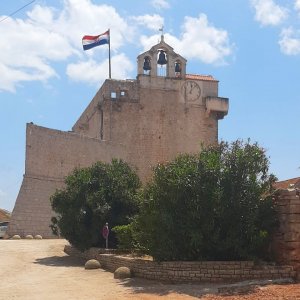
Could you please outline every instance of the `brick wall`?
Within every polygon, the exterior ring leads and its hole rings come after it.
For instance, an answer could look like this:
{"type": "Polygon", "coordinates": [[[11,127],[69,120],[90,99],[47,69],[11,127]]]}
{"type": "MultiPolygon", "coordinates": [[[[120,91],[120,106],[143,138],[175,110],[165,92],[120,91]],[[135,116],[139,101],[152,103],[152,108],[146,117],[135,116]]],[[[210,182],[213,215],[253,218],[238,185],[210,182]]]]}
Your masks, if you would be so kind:
{"type": "Polygon", "coordinates": [[[281,263],[285,263],[290,264],[294,266],[298,274],[300,280],[300,201],[299,197],[300,191],[294,188],[290,188],[292,189],[279,190],[276,196],[276,201],[277,207],[279,214],[279,228],[277,232],[274,237],[273,243],[273,247],[275,254],[276,260],[281,263]]]}
{"type": "Polygon", "coordinates": [[[134,276],[138,277],[163,281],[186,282],[235,282],[243,280],[260,279],[269,279],[290,278],[296,276],[292,266],[256,265],[251,261],[218,261],[188,262],[184,261],[170,262],[158,262],[123,256],[116,255],[111,253],[107,254],[103,253],[103,249],[92,248],[82,253],[70,246],[65,246],[65,252],[70,255],[82,257],[86,259],[95,259],[99,260],[103,268],[113,272],[119,267],[124,266],[130,268],[134,276]]]}

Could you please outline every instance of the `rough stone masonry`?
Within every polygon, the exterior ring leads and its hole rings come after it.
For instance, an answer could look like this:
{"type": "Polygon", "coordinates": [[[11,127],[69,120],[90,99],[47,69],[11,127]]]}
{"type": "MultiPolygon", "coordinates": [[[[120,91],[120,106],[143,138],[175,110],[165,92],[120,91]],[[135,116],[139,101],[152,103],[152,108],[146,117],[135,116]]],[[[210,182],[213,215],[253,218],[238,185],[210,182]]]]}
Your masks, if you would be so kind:
{"type": "Polygon", "coordinates": [[[18,234],[22,236],[39,234],[45,237],[54,237],[49,227],[51,218],[53,214],[49,199],[56,189],[63,187],[65,177],[76,167],[86,167],[100,160],[104,162],[110,162],[112,158],[123,159],[136,169],[140,177],[144,182],[151,176],[152,168],[158,163],[172,159],[180,153],[193,153],[199,151],[201,143],[206,144],[216,143],[218,139],[218,120],[223,118],[228,112],[228,99],[218,97],[218,81],[209,75],[186,75],[186,60],[181,56],[173,51],[172,47],[166,44],[162,35],[161,42],[137,57],[138,72],[136,80],[106,80],[90,103],[74,125],[71,132],[66,132],[42,127],[29,123],[26,130],[26,151],[25,172],[22,184],[16,201],[8,231],[8,235],[18,234]],[[165,62],[157,64],[158,58],[164,58],[158,62],[165,62]]]}

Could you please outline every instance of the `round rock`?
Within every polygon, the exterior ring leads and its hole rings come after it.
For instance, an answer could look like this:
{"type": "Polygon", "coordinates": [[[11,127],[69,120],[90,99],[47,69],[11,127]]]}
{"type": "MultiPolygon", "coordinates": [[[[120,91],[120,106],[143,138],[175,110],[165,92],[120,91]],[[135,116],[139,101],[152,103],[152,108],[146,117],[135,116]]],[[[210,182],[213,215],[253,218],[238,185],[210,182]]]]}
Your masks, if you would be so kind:
{"type": "Polygon", "coordinates": [[[25,239],[33,239],[33,236],[31,235],[26,235],[25,239]]]}
{"type": "Polygon", "coordinates": [[[99,261],[94,259],[90,259],[92,260],[88,260],[85,264],[85,269],[99,269],[101,266],[99,261]]]}
{"type": "Polygon", "coordinates": [[[116,269],[114,273],[114,278],[116,279],[120,279],[131,278],[131,270],[127,267],[120,267],[116,269]]]}
{"type": "Polygon", "coordinates": [[[42,236],[40,235],[35,235],[34,238],[37,239],[41,240],[42,238],[42,236]]]}
{"type": "Polygon", "coordinates": [[[11,239],[16,240],[17,240],[21,239],[20,235],[13,235],[11,239]]]}

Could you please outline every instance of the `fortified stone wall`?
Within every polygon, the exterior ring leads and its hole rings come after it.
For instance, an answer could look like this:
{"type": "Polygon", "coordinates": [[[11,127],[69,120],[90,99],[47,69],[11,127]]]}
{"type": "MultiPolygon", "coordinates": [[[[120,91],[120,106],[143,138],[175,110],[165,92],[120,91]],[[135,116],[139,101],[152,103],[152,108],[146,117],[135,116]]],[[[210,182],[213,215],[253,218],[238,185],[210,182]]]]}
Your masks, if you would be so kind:
{"type": "Polygon", "coordinates": [[[101,118],[99,102],[100,104],[103,98],[102,95],[102,87],[101,87],[96,94],[92,100],[86,108],[81,116],[77,121],[72,128],[73,132],[80,133],[92,138],[99,138],[100,140],[100,130],[101,118]]]}
{"type": "MultiPolygon", "coordinates": [[[[216,143],[218,139],[218,116],[213,113],[208,113],[205,102],[207,97],[217,97],[218,91],[218,81],[210,79],[197,81],[201,89],[201,97],[195,101],[191,101],[183,92],[183,86],[186,81],[182,79],[145,76],[139,75],[137,81],[128,81],[106,80],[101,88],[90,104],[73,127],[73,130],[86,136],[101,138],[106,141],[117,142],[125,146],[130,161],[139,168],[139,174],[142,180],[146,181],[151,175],[151,168],[160,162],[172,159],[180,153],[194,153],[200,150],[201,143],[208,144],[216,143]]],[[[226,103],[228,108],[228,100],[224,99],[226,103]]]]}
{"type": "Polygon", "coordinates": [[[27,124],[26,139],[26,161],[25,174],[23,180],[16,202],[7,234],[10,236],[17,234],[22,236],[40,234],[44,237],[53,237],[51,230],[49,227],[51,218],[53,214],[50,203],[50,196],[54,193],[56,189],[62,188],[64,184],[64,177],[68,175],[75,167],[84,167],[89,166],[99,160],[106,162],[110,162],[112,157],[121,158],[128,160],[123,146],[119,144],[115,144],[111,142],[104,142],[71,132],[65,132],[42,127],[31,124],[27,124]]]}
{"type": "Polygon", "coordinates": [[[44,237],[54,237],[49,227],[51,218],[53,214],[50,204],[50,197],[55,191],[55,190],[63,187],[64,183],[62,179],[52,179],[45,177],[33,177],[24,175],[23,181],[20,189],[12,215],[7,234],[10,236],[17,234],[23,237],[29,234],[33,235],[33,236],[38,234],[44,237]]]}
{"type": "Polygon", "coordinates": [[[184,96],[182,92],[182,85],[186,81],[182,80],[163,78],[153,78],[141,76],[141,81],[125,81],[107,80],[101,88],[85,111],[73,127],[74,132],[65,132],[28,124],[26,132],[26,157],[24,178],[12,216],[12,221],[8,230],[8,234],[42,234],[46,237],[52,236],[49,226],[52,215],[49,199],[56,189],[63,186],[63,179],[76,167],[84,167],[89,166],[99,160],[106,162],[110,162],[112,158],[121,158],[136,168],[141,179],[145,181],[151,176],[152,168],[158,163],[172,159],[180,153],[191,153],[199,151],[201,143],[210,144],[217,142],[217,117],[213,114],[206,114],[205,99],[206,95],[217,96],[217,81],[199,83],[203,89],[202,96],[195,102],[190,103],[184,96]]]}
{"type": "MultiPolygon", "coordinates": [[[[101,88],[98,91],[93,99],[72,128],[73,132],[82,133],[87,136],[104,140],[111,140],[110,129],[111,131],[111,126],[115,126],[119,123],[112,123],[111,120],[112,111],[119,108],[119,102],[139,102],[139,93],[138,84],[136,80],[116,80],[110,79],[105,81],[101,88]],[[105,112],[103,110],[103,103],[106,99],[112,105],[107,108],[105,112]],[[103,135],[101,138],[101,122],[103,122],[103,126],[105,126],[105,131],[103,128],[103,135]]],[[[128,118],[127,121],[130,122],[133,120],[128,118]]],[[[124,130],[124,128],[120,128],[120,130],[124,130]]]]}
{"type": "Polygon", "coordinates": [[[300,191],[297,189],[291,188],[293,189],[279,190],[276,198],[276,202],[279,214],[279,228],[277,233],[275,234],[273,244],[273,248],[275,252],[276,259],[278,262],[290,264],[294,266],[298,274],[299,279],[300,277],[300,201],[299,197],[300,191]]]}
{"type": "Polygon", "coordinates": [[[62,179],[77,167],[85,167],[90,165],[99,160],[106,162],[110,162],[112,157],[128,160],[124,146],[118,143],[114,143],[110,141],[103,141],[72,132],[66,132],[42,127],[32,124],[28,124],[26,132],[26,153],[25,176],[41,176],[62,179]]]}

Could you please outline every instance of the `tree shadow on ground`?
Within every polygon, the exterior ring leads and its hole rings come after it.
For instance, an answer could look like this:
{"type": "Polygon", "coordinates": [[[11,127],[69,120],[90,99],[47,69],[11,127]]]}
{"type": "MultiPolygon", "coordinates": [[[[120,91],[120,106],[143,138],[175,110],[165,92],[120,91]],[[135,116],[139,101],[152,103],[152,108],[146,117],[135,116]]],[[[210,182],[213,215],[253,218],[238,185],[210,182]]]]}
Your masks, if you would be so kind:
{"type": "Polygon", "coordinates": [[[140,294],[149,294],[149,296],[158,296],[156,297],[166,296],[173,293],[180,295],[187,295],[193,297],[199,298],[205,295],[218,295],[225,298],[231,296],[237,296],[239,295],[244,296],[249,295],[254,293],[258,290],[257,286],[250,285],[242,286],[235,286],[229,283],[228,284],[220,283],[167,283],[138,278],[130,278],[132,279],[120,280],[120,284],[127,288],[131,288],[133,294],[139,295],[140,294]]]}
{"type": "Polygon", "coordinates": [[[48,266],[59,267],[80,267],[84,266],[85,262],[85,260],[84,259],[76,258],[69,256],[52,256],[50,257],[40,258],[36,259],[34,263],[48,266]]]}
{"type": "Polygon", "coordinates": [[[195,297],[199,297],[208,294],[214,294],[218,293],[218,285],[214,284],[198,284],[180,283],[182,284],[176,283],[168,283],[137,278],[133,278],[125,280],[120,280],[120,284],[127,288],[131,288],[133,294],[147,294],[155,296],[166,296],[172,293],[192,296],[195,297]]]}

